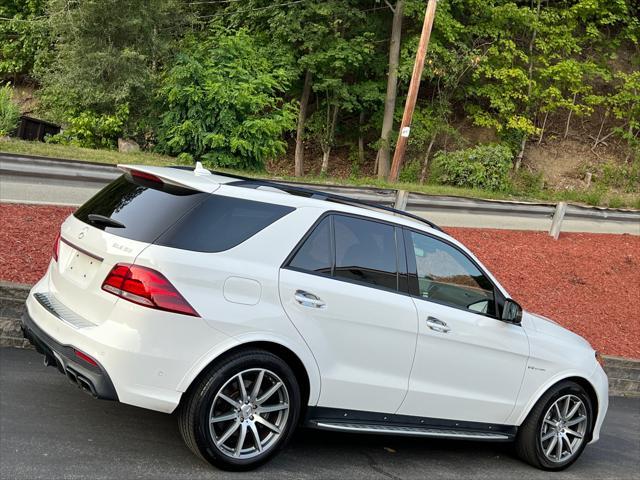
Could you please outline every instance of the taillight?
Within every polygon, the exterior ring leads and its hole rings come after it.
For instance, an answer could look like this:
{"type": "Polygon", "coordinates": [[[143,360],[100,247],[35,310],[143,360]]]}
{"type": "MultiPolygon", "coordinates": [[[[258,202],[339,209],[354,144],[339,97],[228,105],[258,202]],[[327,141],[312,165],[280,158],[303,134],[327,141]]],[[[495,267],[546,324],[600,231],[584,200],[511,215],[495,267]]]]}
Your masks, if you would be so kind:
{"type": "Polygon", "coordinates": [[[119,297],[137,304],[152,308],[199,317],[199,315],[169,281],[160,273],[152,269],[136,265],[122,264],[116,264],[103,282],[102,289],[119,297]]]}
{"type": "Polygon", "coordinates": [[[55,240],[53,245],[52,256],[53,260],[57,262],[59,257],[60,241],[61,236],[59,232],[58,233],[55,240]]]}

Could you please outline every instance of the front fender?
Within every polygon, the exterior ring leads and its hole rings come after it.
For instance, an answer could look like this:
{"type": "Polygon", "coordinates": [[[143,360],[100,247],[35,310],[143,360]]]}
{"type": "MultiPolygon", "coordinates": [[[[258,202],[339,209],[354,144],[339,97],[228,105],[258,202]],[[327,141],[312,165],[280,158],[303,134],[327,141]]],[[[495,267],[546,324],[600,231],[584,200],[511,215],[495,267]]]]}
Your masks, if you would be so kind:
{"type": "MultiPolygon", "coordinates": [[[[584,371],[573,369],[568,369],[557,373],[539,384],[537,388],[533,394],[522,398],[519,397],[516,406],[506,422],[507,424],[520,426],[538,401],[552,386],[566,379],[573,378],[579,378],[590,384],[597,392],[598,390],[590,379],[592,375],[592,371],[586,376],[584,371]]],[[[528,370],[525,375],[524,384],[534,380],[530,377],[536,375],[528,370]]]]}

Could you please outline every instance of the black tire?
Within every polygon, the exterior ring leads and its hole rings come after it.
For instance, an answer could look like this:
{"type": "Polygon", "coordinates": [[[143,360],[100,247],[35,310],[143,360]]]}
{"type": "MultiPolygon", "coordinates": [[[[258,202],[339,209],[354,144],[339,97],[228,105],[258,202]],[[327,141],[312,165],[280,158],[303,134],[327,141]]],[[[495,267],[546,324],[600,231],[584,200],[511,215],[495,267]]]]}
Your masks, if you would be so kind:
{"type": "Polygon", "coordinates": [[[518,430],[515,446],[518,456],[524,461],[537,468],[549,471],[558,471],[566,469],[579,458],[587,444],[593,425],[594,418],[593,407],[590,397],[582,386],[572,381],[563,381],[553,386],[540,398],[518,430]],[[546,413],[555,402],[566,395],[574,395],[582,401],[585,407],[587,420],[584,438],[579,446],[565,461],[552,461],[545,456],[540,439],[542,424],[546,413]]]}
{"type": "MultiPolygon", "coordinates": [[[[291,368],[278,356],[264,350],[252,349],[238,352],[224,358],[212,366],[190,390],[181,405],[178,415],[179,429],[186,444],[196,455],[220,469],[235,471],[244,471],[254,469],[267,461],[286,445],[294,431],[299,419],[301,398],[299,385],[291,368]],[[288,414],[280,433],[264,451],[258,453],[255,437],[251,436],[254,450],[252,458],[233,458],[228,450],[225,453],[225,446],[217,447],[209,427],[212,404],[221,388],[230,388],[239,372],[251,371],[245,375],[250,376],[252,369],[265,369],[279,377],[285,388],[288,395],[288,414]]],[[[263,433],[263,426],[255,422],[263,433]]],[[[248,428],[247,438],[253,433],[248,428]]],[[[259,382],[254,379],[254,385],[259,382]]],[[[248,440],[241,444],[246,445],[248,440]]]]}

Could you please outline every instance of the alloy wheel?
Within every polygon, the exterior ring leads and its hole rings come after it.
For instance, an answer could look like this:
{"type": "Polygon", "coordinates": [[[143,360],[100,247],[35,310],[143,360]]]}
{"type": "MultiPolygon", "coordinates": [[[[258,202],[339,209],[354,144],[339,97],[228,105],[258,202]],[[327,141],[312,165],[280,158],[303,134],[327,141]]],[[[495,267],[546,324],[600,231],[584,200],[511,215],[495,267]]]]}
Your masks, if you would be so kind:
{"type": "Polygon", "coordinates": [[[284,431],[289,417],[289,394],[283,381],[272,371],[260,368],[255,368],[242,371],[231,378],[220,388],[213,400],[209,414],[209,430],[216,447],[227,456],[238,459],[248,459],[266,452],[274,446],[284,431]]]}
{"type": "Polygon", "coordinates": [[[583,401],[576,395],[568,394],[557,399],[548,409],[543,418],[539,438],[541,448],[546,459],[554,463],[566,462],[577,452],[584,441],[588,424],[587,409],[583,401]]]}

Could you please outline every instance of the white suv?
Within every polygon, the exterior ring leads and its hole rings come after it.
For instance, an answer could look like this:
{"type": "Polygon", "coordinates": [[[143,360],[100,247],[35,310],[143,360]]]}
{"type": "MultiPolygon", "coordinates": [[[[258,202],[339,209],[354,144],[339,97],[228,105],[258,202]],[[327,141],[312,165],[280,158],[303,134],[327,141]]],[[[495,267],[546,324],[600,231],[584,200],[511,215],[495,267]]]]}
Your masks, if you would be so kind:
{"type": "Polygon", "coordinates": [[[464,246],[427,221],[391,208],[288,185],[214,174],[198,166],[195,170],[121,165],[124,175],[103,189],[63,223],[48,271],[30,292],[23,321],[24,333],[45,356],[45,364],[53,365],[84,390],[95,396],[168,413],[178,409],[180,430],[188,446],[200,457],[224,469],[250,469],[264,462],[285,445],[298,425],[337,431],[516,442],[518,454],[537,468],[561,470],[575,461],[589,442],[597,441],[608,403],[608,380],[588,342],[550,320],[523,311],[500,284],[464,246]]]}

